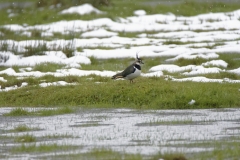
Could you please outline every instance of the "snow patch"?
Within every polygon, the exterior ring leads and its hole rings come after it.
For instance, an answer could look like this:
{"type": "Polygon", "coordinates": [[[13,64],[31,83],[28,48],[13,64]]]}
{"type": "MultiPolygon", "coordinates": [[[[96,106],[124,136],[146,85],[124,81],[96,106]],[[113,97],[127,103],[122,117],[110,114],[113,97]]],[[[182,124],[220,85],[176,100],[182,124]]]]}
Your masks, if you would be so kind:
{"type": "Polygon", "coordinates": [[[73,14],[75,13],[81,15],[89,14],[91,13],[102,14],[103,12],[95,8],[90,4],[86,4],[88,3],[78,6],[71,7],[68,9],[66,9],[60,12],[60,14],[73,14]]]}

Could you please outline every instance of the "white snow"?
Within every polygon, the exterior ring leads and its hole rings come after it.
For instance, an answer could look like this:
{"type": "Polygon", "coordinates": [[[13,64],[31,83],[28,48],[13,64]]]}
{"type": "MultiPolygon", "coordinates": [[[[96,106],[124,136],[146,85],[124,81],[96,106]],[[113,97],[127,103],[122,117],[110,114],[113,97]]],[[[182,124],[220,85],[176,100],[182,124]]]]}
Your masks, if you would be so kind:
{"type": "Polygon", "coordinates": [[[229,64],[222,60],[214,60],[201,64],[204,66],[208,66],[206,67],[213,66],[227,68],[228,65],[229,64]]]}
{"type": "Polygon", "coordinates": [[[113,32],[106,31],[105,29],[98,29],[100,30],[89,31],[91,32],[86,32],[81,35],[83,37],[88,37],[86,38],[93,37],[101,37],[99,38],[104,37],[109,37],[119,35],[117,33],[113,32]]]}
{"type": "Polygon", "coordinates": [[[42,87],[55,86],[59,86],[72,85],[64,81],[58,81],[56,82],[47,82],[49,83],[45,82],[41,83],[38,85],[42,87]]]}
{"type": "Polygon", "coordinates": [[[182,72],[188,70],[190,70],[196,67],[195,65],[190,65],[182,67],[176,66],[178,65],[168,64],[164,64],[156,66],[155,66],[149,69],[150,72],[162,71],[166,71],[172,73],[178,72],[182,72]]]}
{"type": "Polygon", "coordinates": [[[136,10],[135,12],[134,10],[134,15],[139,16],[141,16],[146,15],[146,11],[144,10],[136,10]]]}
{"type": "Polygon", "coordinates": [[[103,12],[93,7],[92,5],[88,4],[83,4],[83,5],[72,7],[71,7],[68,9],[66,9],[60,12],[60,14],[72,14],[77,13],[75,14],[83,15],[93,13],[99,14],[103,13],[103,12]]]}
{"type": "Polygon", "coordinates": [[[230,70],[227,72],[234,73],[240,75],[240,66],[239,68],[230,70]]]}
{"type": "Polygon", "coordinates": [[[0,81],[5,82],[6,82],[8,81],[3,78],[5,77],[0,77],[0,81]]]}

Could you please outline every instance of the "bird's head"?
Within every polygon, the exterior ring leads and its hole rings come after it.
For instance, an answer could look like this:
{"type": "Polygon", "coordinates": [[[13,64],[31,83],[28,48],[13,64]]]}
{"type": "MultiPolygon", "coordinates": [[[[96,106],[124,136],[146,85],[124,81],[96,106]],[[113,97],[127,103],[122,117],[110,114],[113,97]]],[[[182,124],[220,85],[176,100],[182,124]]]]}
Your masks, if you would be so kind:
{"type": "Polygon", "coordinates": [[[136,54],[136,64],[140,65],[143,64],[144,64],[141,58],[138,57],[138,54],[136,54]]]}

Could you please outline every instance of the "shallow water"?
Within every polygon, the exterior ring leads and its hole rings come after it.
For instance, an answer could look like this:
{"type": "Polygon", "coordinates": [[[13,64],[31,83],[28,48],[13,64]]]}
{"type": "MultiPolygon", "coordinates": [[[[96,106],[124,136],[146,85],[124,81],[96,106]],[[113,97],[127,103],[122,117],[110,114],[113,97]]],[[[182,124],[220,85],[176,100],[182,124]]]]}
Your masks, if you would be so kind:
{"type": "MultiPolygon", "coordinates": [[[[94,148],[105,148],[117,151],[123,151],[128,153],[153,154],[159,152],[172,151],[187,152],[185,153],[199,152],[214,149],[210,147],[186,147],[183,145],[203,141],[220,140],[234,137],[240,135],[240,109],[228,109],[194,110],[151,110],[143,111],[127,109],[79,109],[76,113],[56,116],[36,117],[32,116],[24,117],[15,117],[3,116],[4,113],[10,112],[12,108],[0,108],[0,137],[14,137],[28,134],[38,138],[36,144],[48,144],[71,145],[82,147],[80,149],[74,150],[74,154],[88,151],[94,148]],[[34,130],[26,132],[12,132],[11,130],[20,125],[25,125],[32,128],[38,128],[34,130]],[[59,138],[47,139],[41,138],[50,135],[59,135],[59,138]]],[[[17,143],[12,140],[14,138],[0,138],[0,154],[8,158],[16,158],[23,159],[23,157],[27,157],[26,159],[42,156],[43,157],[51,155],[71,153],[72,151],[55,153],[49,153],[37,155],[34,153],[18,153],[17,156],[11,153],[11,147],[21,145],[21,143],[17,143]]]]}

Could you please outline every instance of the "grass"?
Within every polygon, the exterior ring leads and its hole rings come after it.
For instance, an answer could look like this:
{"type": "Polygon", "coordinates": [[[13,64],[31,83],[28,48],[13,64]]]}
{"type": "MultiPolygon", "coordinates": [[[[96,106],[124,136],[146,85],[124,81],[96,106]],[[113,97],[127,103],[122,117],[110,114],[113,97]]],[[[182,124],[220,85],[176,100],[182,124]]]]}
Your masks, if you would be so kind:
{"type": "Polygon", "coordinates": [[[36,142],[36,138],[34,136],[27,134],[26,135],[20,136],[15,137],[14,140],[14,141],[20,143],[18,142],[23,143],[27,143],[36,142]]]}
{"type": "Polygon", "coordinates": [[[221,59],[228,63],[228,67],[226,68],[231,69],[235,69],[240,67],[240,54],[232,53],[228,53],[224,54],[219,54],[219,59],[221,59]]]}
{"type": "Polygon", "coordinates": [[[65,66],[64,65],[56,63],[42,63],[35,65],[33,68],[33,70],[43,72],[56,72],[57,69],[61,69],[65,66]]]}
{"type": "Polygon", "coordinates": [[[194,1],[185,1],[181,3],[177,3],[173,5],[156,4],[154,5],[145,5],[149,2],[146,0],[141,0],[137,3],[134,1],[122,0],[124,1],[112,0],[109,6],[99,5],[95,5],[101,10],[106,12],[106,15],[95,15],[97,14],[83,15],[83,16],[75,14],[68,15],[64,15],[58,14],[60,11],[69,7],[73,4],[65,0],[61,0],[62,4],[61,7],[57,7],[51,8],[50,7],[52,3],[48,3],[42,7],[38,8],[35,1],[31,0],[29,1],[35,2],[34,5],[28,8],[21,8],[17,7],[15,8],[11,8],[12,12],[16,14],[16,16],[14,16],[9,19],[7,11],[8,7],[0,11],[1,16],[0,19],[0,25],[9,24],[22,24],[23,22],[30,25],[40,24],[53,22],[58,21],[64,19],[66,20],[81,19],[85,20],[106,17],[113,19],[117,19],[119,17],[125,17],[132,16],[134,11],[139,9],[143,9],[149,14],[154,14],[161,13],[165,14],[170,12],[177,15],[187,16],[191,16],[196,15],[201,13],[218,12],[227,12],[239,9],[240,8],[240,4],[236,3],[223,3],[215,2],[201,3],[194,1]]]}
{"type": "MultiPolygon", "coordinates": [[[[93,57],[90,57],[91,63],[91,65],[83,64],[81,64],[83,70],[98,70],[102,71],[104,70],[119,71],[124,70],[128,65],[132,64],[135,60],[134,58],[125,58],[113,59],[115,58],[109,59],[97,59],[93,57]]],[[[139,57],[143,59],[144,64],[142,67],[142,71],[144,72],[148,72],[148,71],[152,66],[159,65],[167,62],[165,62],[165,60],[170,57],[139,57]]]]}
{"type": "Polygon", "coordinates": [[[74,112],[74,109],[69,107],[59,107],[61,108],[53,109],[42,109],[34,111],[29,111],[23,108],[15,108],[8,113],[4,114],[6,116],[49,116],[65,114],[69,114],[74,112]]]}
{"type": "Polygon", "coordinates": [[[189,125],[194,124],[194,120],[193,122],[192,119],[185,119],[181,120],[174,120],[170,121],[158,120],[152,120],[148,122],[144,123],[145,124],[148,126],[152,126],[165,125],[189,125]]]}
{"type": "MultiPolygon", "coordinates": [[[[198,143],[194,144],[189,144],[192,145],[188,147],[194,147],[194,146],[198,147],[200,146],[203,148],[207,147],[206,146],[210,147],[214,147],[212,151],[201,152],[187,156],[187,157],[191,157],[189,158],[199,160],[213,159],[222,160],[229,159],[236,160],[238,159],[240,155],[239,150],[239,136],[233,137],[234,138],[229,138],[217,141],[203,142],[198,143]]],[[[188,146],[187,144],[186,147],[188,146]]]]}
{"type": "Polygon", "coordinates": [[[162,159],[167,160],[186,160],[185,156],[183,154],[179,153],[171,153],[161,154],[161,153],[154,155],[146,156],[138,154],[133,154],[129,153],[121,152],[114,151],[110,149],[106,149],[102,148],[99,149],[95,148],[97,149],[92,149],[91,151],[84,153],[78,154],[66,155],[54,156],[54,158],[69,159],[74,159],[72,160],[79,159],[87,159],[96,160],[100,159],[109,160],[145,160],[143,159],[156,160],[162,159]]]}
{"type": "Polygon", "coordinates": [[[17,132],[23,132],[30,131],[33,129],[25,125],[19,125],[15,127],[12,131],[17,132]]]}
{"type": "MultiPolygon", "coordinates": [[[[96,76],[97,81],[104,82],[98,84],[92,83],[96,80],[84,80],[81,85],[69,86],[51,86],[46,88],[32,87],[25,87],[17,90],[6,92],[0,92],[0,106],[32,106],[30,107],[39,106],[65,106],[104,107],[116,108],[118,107],[144,109],[167,109],[210,108],[239,107],[240,105],[239,99],[240,93],[236,84],[224,83],[225,84],[215,83],[178,82],[167,81],[160,78],[138,78],[134,84],[131,84],[127,81],[115,81],[108,78],[100,77],[96,76]],[[194,105],[190,106],[187,103],[193,98],[196,102],[194,105]]],[[[22,111],[19,113],[29,114],[19,108],[17,111],[22,111]]]]}
{"type": "Polygon", "coordinates": [[[177,60],[173,63],[179,66],[196,65],[201,65],[203,63],[207,62],[208,60],[201,58],[187,59],[181,58],[177,60]]]}
{"type": "Polygon", "coordinates": [[[66,145],[49,144],[45,144],[35,145],[37,144],[30,145],[22,144],[21,146],[17,146],[12,148],[12,153],[34,153],[32,152],[37,153],[48,152],[65,151],[76,149],[77,147],[66,145]]]}
{"type": "Polygon", "coordinates": [[[207,77],[205,78],[216,79],[222,79],[226,78],[234,80],[240,80],[240,75],[234,74],[235,73],[225,72],[221,72],[218,74],[210,73],[212,74],[202,75],[203,76],[207,77]]]}
{"type": "Polygon", "coordinates": [[[32,115],[32,113],[22,108],[17,108],[12,110],[8,113],[3,114],[6,116],[27,116],[32,115]]]}

